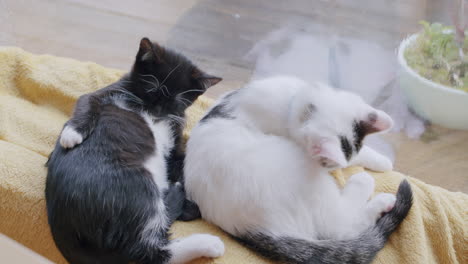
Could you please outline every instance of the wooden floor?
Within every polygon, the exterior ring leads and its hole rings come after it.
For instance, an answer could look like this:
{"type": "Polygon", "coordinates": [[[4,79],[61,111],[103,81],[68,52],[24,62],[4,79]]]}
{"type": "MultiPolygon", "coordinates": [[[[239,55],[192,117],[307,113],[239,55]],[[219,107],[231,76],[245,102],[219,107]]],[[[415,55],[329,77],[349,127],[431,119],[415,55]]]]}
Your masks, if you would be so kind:
{"type": "MultiPolygon", "coordinates": [[[[418,21],[424,19],[435,21],[449,22],[447,1],[433,0],[363,0],[359,1],[337,0],[322,1],[300,0],[139,0],[132,1],[115,0],[0,0],[0,45],[18,46],[35,53],[45,53],[91,61],[110,67],[129,69],[133,60],[139,40],[143,36],[179,50],[201,65],[206,71],[223,77],[224,81],[210,91],[208,95],[215,98],[222,92],[240,87],[250,79],[254,68],[254,61],[246,56],[255,44],[273,31],[285,26],[312,34],[352,36],[376,42],[389,49],[395,49],[402,37],[418,30],[418,21]]],[[[432,127],[433,140],[411,140],[400,133],[388,136],[396,151],[396,170],[450,190],[468,192],[468,132],[432,127]]]]}

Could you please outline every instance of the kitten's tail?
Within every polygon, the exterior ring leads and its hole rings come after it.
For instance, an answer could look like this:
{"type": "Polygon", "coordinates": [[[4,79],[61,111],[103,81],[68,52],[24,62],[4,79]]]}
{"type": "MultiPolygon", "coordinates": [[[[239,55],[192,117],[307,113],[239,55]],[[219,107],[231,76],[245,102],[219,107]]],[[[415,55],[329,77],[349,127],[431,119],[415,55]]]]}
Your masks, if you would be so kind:
{"type": "Polygon", "coordinates": [[[395,207],[377,221],[376,225],[362,233],[356,238],[348,240],[318,240],[312,241],[288,237],[279,237],[263,233],[249,233],[241,237],[236,238],[248,247],[271,259],[287,263],[322,263],[326,264],[343,263],[370,263],[373,259],[379,250],[381,250],[391,234],[399,225],[407,215],[412,205],[412,191],[408,182],[404,180],[399,185],[395,207]]]}

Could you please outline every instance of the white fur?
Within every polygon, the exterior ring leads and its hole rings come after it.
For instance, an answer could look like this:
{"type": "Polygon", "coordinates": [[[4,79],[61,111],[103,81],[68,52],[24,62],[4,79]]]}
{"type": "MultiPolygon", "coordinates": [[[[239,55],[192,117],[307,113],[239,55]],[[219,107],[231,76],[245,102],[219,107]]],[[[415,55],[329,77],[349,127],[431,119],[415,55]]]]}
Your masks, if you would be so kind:
{"type": "MultiPolygon", "coordinates": [[[[142,116],[150,128],[155,138],[155,152],[144,164],[145,168],[150,171],[161,193],[168,187],[167,170],[166,160],[162,157],[167,157],[174,146],[174,138],[170,123],[164,120],[155,120],[148,114],[142,112],[142,116]]],[[[172,255],[170,262],[172,264],[178,264],[185,263],[200,257],[208,257],[215,258],[224,255],[224,244],[218,237],[206,234],[196,234],[191,236],[171,241],[168,247],[172,255]]],[[[155,237],[157,237],[157,232],[168,224],[167,214],[162,212],[166,211],[163,199],[159,199],[158,208],[158,213],[149,220],[142,233],[142,239],[146,239],[150,243],[154,242],[155,237]]]]}
{"type": "Polygon", "coordinates": [[[158,235],[160,234],[162,230],[166,228],[169,223],[167,216],[164,200],[161,197],[157,202],[157,212],[154,216],[149,218],[141,234],[141,239],[148,244],[156,247],[158,235]]]}
{"type": "Polygon", "coordinates": [[[72,148],[76,145],[82,143],[83,139],[82,135],[76,131],[72,126],[67,125],[63,130],[60,137],[60,145],[64,148],[72,148]]]}
{"type": "Polygon", "coordinates": [[[201,257],[207,257],[214,258],[219,257],[223,255],[225,250],[223,242],[218,237],[207,234],[195,234],[188,237],[171,241],[171,243],[168,247],[172,254],[170,262],[172,264],[179,264],[186,263],[194,259],[201,257]]]}
{"type": "Polygon", "coordinates": [[[170,123],[164,120],[160,121],[155,121],[147,114],[143,112],[142,116],[145,120],[150,128],[154,136],[155,140],[155,153],[145,161],[144,165],[146,169],[150,171],[160,191],[166,190],[168,186],[167,173],[167,166],[165,157],[167,157],[174,145],[174,138],[170,123]]]}
{"type": "MultiPolygon", "coordinates": [[[[152,175],[154,180],[158,187],[161,192],[168,188],[167,171],[166,157],[170,154],[170,150],[174,147],[174,136],[169,122],[165,120],[155,120],[152,116],[145,112],[141,112],[140,114],[147,124],[151,130],[155,139],[155,150],[154,154],[145,161],[144,166],[152,175]]],[[[128,108],[122,100],[115,98],[113,101],[116,106],[125,110],[128,110],[128,108]]]]}
{"type": "MultiPolygon", "coordinates": [[[[161,194],[168,188],[167,171],[167,166],[165,157],[167,157],[174,145],[173,133],[169,123],[163,120],[156,120],[147,113],[142,111],[140,114],[145,121],[152,132],[155,140],[155,152],[145,161],[144,166],[151,174],[161,194]]],[[[150,244],[156,242],[155,240],[162,229],[166,228],[168,222],[165,205],[163,199],[159,199],[157,205],[158,210],[156,214],[148,220],[141,234],[141,239],[150,244]]],[[[130,111],[125,102],[118,98],[114,98],[113,103],[120,108],[126,110],[130,111]]]]}
{"type": "MultiPolygon", "coordinates": [[[[199,205],[203,217],[231,234],[240,235],[248,231],[265,231],[277,235],[285,235],[304,239],[325,238],[343,239],[354,237],[374,223],[380,215],[396,202],[392,193],[368,201],[374,190],[374,179],[365,172],[353,176],[343,190],[339,189],[329,172],[323,165],[341,167],[348,165],[340,146],[339,134],[352,138],[352,120],[365,120],[369,113],[377,113],[380,129],[389,129],[392,123],[388,115],[367,105],[358,96],[342,91],[337,91],[322,84],[310,85],[296,78],[288,77],[274,77],[253,82],[230,98],[228,105],[235,119],[215,118],[201,123],[194,128],[188,142],[185,164],[185,186],[189,197],[199,205]],[[310,111],[309,104],[314,104],[315,111],[310,111]]],[[[364,156],[360,162],[365,163],[364,156]]]]}
{"type": "Polygon", "coordinates": [[[350,164],[353,165],[360,165],[375,171],[390,171],[393,169],[393,165],[391,161],[386,157],[367,146],[363,146],[362,148],[356,157],[354,157],[350,164]]]}

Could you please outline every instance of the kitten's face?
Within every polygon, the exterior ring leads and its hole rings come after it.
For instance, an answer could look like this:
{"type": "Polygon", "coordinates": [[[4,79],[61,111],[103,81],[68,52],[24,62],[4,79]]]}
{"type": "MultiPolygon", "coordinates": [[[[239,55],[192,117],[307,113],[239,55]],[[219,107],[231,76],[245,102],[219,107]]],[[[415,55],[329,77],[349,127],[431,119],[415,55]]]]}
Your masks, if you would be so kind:
{"type": "Polygon", "coordinates": [[[134,66],[131,73],[132,79],[136,80],[141,84],[140,89],[134,92],[141,98],[147,100],[164,111],[174,113],[182,112],[210,87],[223,79],[209,75],[197,68],[192,62],[182,55],[168,49],[162,47],[156,43],[152,43],[148,38],[142,38],[134,66]]]}
{"type": "Polygon", "coordinates": [[[380,132],[389,130],[393,126],[393,121],[387,114],[368,105],[357,95],[344,91],[335,90],[325,85],[318,85],[309,89],[305,89],[294,99],[292,109],[294,117],[292,123],[295,138],[313,159],[317,159],[323,167],[332,168],[337,168],[346,167],[348,163],[359,151],[362,146],[362,142],[365,136],[372,133],[380,132]]]}

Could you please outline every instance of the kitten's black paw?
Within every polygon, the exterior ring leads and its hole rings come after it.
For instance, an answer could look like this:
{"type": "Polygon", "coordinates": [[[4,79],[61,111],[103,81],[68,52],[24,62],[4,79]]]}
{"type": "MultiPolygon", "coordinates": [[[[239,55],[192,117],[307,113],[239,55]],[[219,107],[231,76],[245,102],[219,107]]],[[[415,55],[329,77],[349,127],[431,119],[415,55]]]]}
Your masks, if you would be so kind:
{"type": "Polygon", "coordinates": [[[182,214],[179,216],[177,220],[184,221],[191,221],[196,219],[201,218],[201,213],[197,204],[189,200],[185,199],[184,203],[183,210],[182,214]]]}
{"type": "Polygon", "coordinates": [[[184,205],[185,201],[185,192],[182,185],[178,182],[177,183],[170,185],[164,196],[164,201],[166,205],[167,212],[171,221],[171,222],[177,219],[183,212],[184,205]]]}

